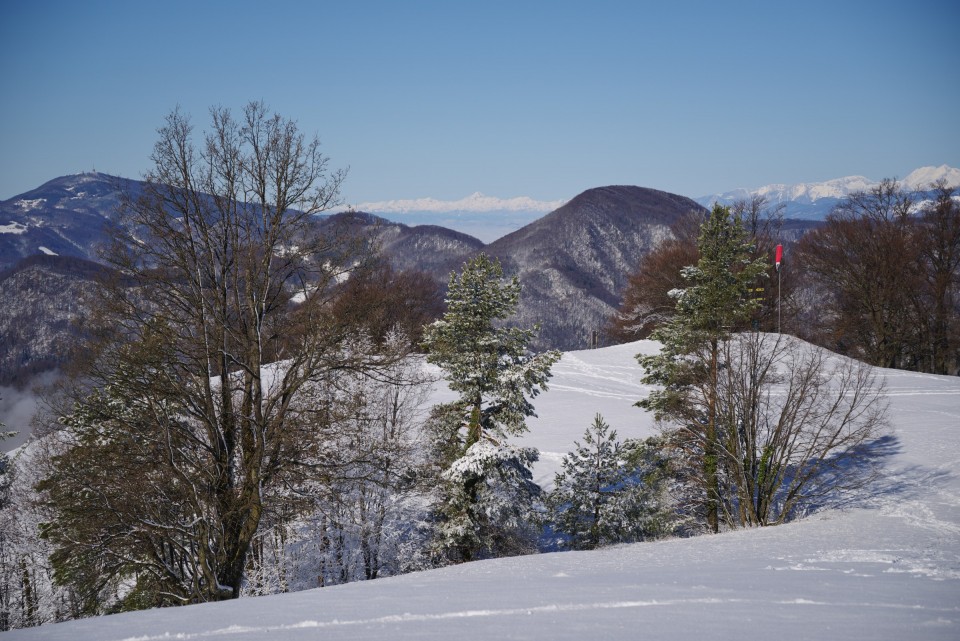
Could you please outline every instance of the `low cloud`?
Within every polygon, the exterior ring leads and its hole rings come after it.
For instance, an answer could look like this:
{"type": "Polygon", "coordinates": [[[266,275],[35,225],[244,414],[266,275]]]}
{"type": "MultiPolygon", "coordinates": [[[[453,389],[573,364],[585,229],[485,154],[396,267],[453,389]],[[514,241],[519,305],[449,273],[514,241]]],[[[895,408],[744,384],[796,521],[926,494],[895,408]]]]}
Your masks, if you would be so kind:
{"type": "Polygon", "coordinates": [[[372,213],[432,212],[439,213],[462,212],[525,211],[550,212],[565,204],[567,200],[540,201],[524,196],[503,199],[477,192],[459,200],[440,200],[432,198],[365,202],[355,206],[357,210],[372,213]]]}
{"type": "Polygon", "coordinates": [[[41,400],[36,387],[50,385],[55,380],[55,374],[50,373],[37,377],[32,384],[21,390],[11,387],[0,387],[0,421],[5,427],[2,432],[18,432],[15,436],[11,438],[0,440],[0,451],[8,452],[15,449],[25,443],[32,433],[32,422],[41,406],[41,400]]]}

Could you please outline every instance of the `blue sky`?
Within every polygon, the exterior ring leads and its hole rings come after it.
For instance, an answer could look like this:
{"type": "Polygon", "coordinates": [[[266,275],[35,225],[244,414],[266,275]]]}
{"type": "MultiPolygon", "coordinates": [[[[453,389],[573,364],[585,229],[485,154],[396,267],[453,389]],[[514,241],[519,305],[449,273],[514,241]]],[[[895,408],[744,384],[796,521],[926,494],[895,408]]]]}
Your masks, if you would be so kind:
{"type": "Polygon", "coordinates": [[[348,203],[418,197],[457,199],[476,191],[501,197],[568,198],[588,188],[608,184],[635,184],[692,196],[777,182],[812,182],[858,173],[874,179],[901,176],[923,165],[960,164],[960,3],[950,0],[843,2],[518,2],[212,1],[181,2],[5,0],[0,5],[0,199],[10,198],[57,176],[93,170],[137,178],[149,168],[151,149],[164,116],[178,104],[205,128],[211,104],[239,108],[254,98],[320,136],[333,165],[351,167],[343,195],[348,203]]]}

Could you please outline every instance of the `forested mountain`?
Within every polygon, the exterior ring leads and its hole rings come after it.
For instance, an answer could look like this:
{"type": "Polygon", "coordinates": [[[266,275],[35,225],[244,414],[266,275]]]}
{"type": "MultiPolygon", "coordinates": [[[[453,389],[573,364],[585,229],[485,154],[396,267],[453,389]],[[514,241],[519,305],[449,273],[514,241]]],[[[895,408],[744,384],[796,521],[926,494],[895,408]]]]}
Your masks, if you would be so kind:
{"type": "MultiPolygon", "coordinates": [[[[464,261],[482,251],[501,260],[506,276],[518,275],[523,288],[518,312],[514,320],[522,326],[540,324],[540,334],[534,345],[539,349],[581,349],[591,345],[596,331],[597,343],[604,344],[603,330],[607,320],[618,308],[627,282],[643,256],[672,234],[670,227],[687,213],[707,213],[704,208],[689,198],[649,188],[633,186],[607,186],[587,190],[549,214],[489,244],[462,233],[433,225],[407,226],[367,213],[353,212],[330,216],[329,224],[349,224],[374,236],[396,270],[415,269],[427,272],[445,286],[451,272],[459,269],[464,261]]],[[[797,240],[808,230],[821,224],[817,221],[786,219],[779,228],[779,237],[784,243],[797,240]]]]}
{"type": "Polygon", "coordinates": [[[98,250],[107,239],[109,230],[115,223],[123,192],[139,194],[140,182],[99,173],[90,173],[56,178],[35,189],[0,203],[0,269],[11,267],[23,258],[38,254],[69,256],[98,261],[98,250]]]}
{"type": "Polygon", "coordinates": [[[586,191],[548,215],[487,245],[463,234],[435,226],[410,227],[368,214],[342,214],[331,217],[331,223],[352,215],[351,222],[372,232],[380,242],[384,252],[397,269],[424,269],[445,285],[451,271],[459,269],[464,260],[481,251],[500,260],[506,275],[519,277],[523,288],[519,310],[514,320],[521,325],[540,324],[541,330],[536,344],[537,348],[570,349],[588,347],[593,330],[599,330],[608,316],[615,311],[628,278],[642,256],[670,234],[670,226],[686,213],[706,210],[688,198],[652,189],[632,186],[607,186],[586,191]]]}
{"type": "Polygon", "coordinates": [[[389,259],[394,268],[401,270],[417,270],[427,272],[437,280],[445,283],[451,271],[459,269],[468,258],[483,249],[484,243],[474,237],[443,227],[432,225],[410,226],[364,212],[345,212],[326,217],[325,226],[351,230],[355,234],[369,235],[389,259]]]}
{"type": "MultiPolygon", "coordinates": [[[[142,182],[99,173],[90,173],[56,178],[35,189],[0,203],[0,269],[10,268],[25,258],[37,255],[71,256],[99,262],[98,251],[108,242],[110,231],[117,224],[124,193],[135,198],[142,192],[142,182]]],[[[325,225],[347,225],[373,233],[396,267],[402,269],[418,269],[441,274],[444,280],[451,269],[457,269],[467,257],[484,246],[480,240],[459,232],[434,225],[410,226],[360,212],[346,212],[325,217],[325,225]]]]}
{"type": "MultiPolygon", "coordinates": [[[[0,385],[26,385],[34,374],[60,367],[64,362],[84,317],[81,297],[92,288],[94,280],[105,268],[99,262],[99,252],[109,240],[111,229],[117,225],[124,192],[135,197],[142,191],[142,182],[94,173],[61,177],[50,181],[34,190],[0,203],[0,385]]],[[[469,257],[484,246],[479,240],[452,230],[434,226],[409,227],[370,215],[350,212],[325,217],[326,226],[352,227],[371,233],[397,269],[418,269],[426,271],[442,282],[469,257]]]]}
{"type": "MultiPolygon", "coordinates": [[[[482,251],[500,259],[508,276],[518,275],[524,288],[516,323],[542,325],[536,348],[576,349],[590,345],[592,335],[619,304],[625,283],[641,257],[670,233],[668,227],[687,211],[704,211],[694,200],[652,189],[630,186],[610,186],[588,190],[546,216],[488,245],[471,236],[436,225],[411,226],[362,212],[345,212],[326,217],[325,225],[346,226],[371,235],[396,270],[423,270],[445,287],[451,272],[459,269],[465,261],[482,251]]],[[[88,286],[94,274],[89,264],[64,260],[65,256],[97,262],[99,249],[108,241],[110,229],[116,225],[123,192],[136,196],[142,189],[142,182],[93,173],[56,178],[29,192],[0,203],[0,270],[0,326],[8,328],[0,345],[3,370],[0,382],[12,382],[60,362],[71,329],[67,319],[76,317],[78,293],[88,286]]],[[[790,221],[799,234],[808,223],[790,221]]]]}
{"type": "Polygon", "coordinates": [[[0,271],[0,372],[0,386],[20,386],[26,384],[33,375],[59,367],[64,364],[89,312],[82,299],[93,290],[95,279],[107,269],[99,264],[81,258],[41,255],[33,255],[19,262],[15,267],[0,271]]]}
{"type": "Polygon", "coordinates": [[[540,345],[560,349],[574,349],[588,347],[592,334],[616,308],[627,279],[642,256],[670,234],[669,228],[682,214],[703,209],[689,198],[652,189],[630,186],[610,186],[587,190],[563,206],[537,221],[488,245],[484,251],[501,259],[506,273],[519,275],[523,288],[518,319],[522,324],[541,324],[540,345]]]}

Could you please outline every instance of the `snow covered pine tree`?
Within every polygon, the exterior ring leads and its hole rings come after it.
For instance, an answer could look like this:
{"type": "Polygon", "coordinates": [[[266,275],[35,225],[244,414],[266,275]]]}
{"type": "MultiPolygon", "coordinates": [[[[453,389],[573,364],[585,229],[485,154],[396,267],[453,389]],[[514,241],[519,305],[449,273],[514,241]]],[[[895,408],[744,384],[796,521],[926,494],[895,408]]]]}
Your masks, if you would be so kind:
{"type": "Polygon", "coordinates": [[[529,465],[538,458],[537,450],[507,445],[506,437],[526,432],[526,417],[535,415],[530,399],[546,388],[551,366],[562,356],[556,350],[533,355],[526,348],[537,330],[505,326],[503,322],[517,311],[521,287],[516,276],[504,283],[501,263],[482,254],[466,263],[461,274],[451,274],[445,315],[426,329],[424,339],[428,361],[441,367],[450,388],[461,396],[456,401],[435,407],[431,419],[440,485],[436,509],[439,523],[435,540],[435,552],[440,563],[465,561],[520,553],[533,550],[532,506],[540,488],[533,483],[529,465]]]}
{"type": "Polygon", "coordinates": [[[681,441],[680,447],[698,461],[703,492],[703,510],[708,529],[719,532],[720,494],[718,475],[718,433],[720,420],[718,405],[722,348],[732,332],[748,320],[759,304],[747,291],[767,271],[764,258],[751,260],[749,242],[740,218],[731,214],[729,208],[716,205],[701,227],[698,243],[700,257],[697,265],[685,267],[681,273],[690,286],[670,293],[677,301],[675,315],[650,335],[664,345],[659,354],[637,357],[646,372],[643,383],[663,386],[636,404],[653,412],[658,420],[666,419],[682,426],[676,434],[681,441]]]}
{"type": "Polygon", "coordinates": [[[573,549],[583,550],[616,543],[633,542],[662,535],[672,531],[673,516],[663,502],[662,475],[657,462],[652,460],[646,443],[635,441],[620,442],[615,432],[598,413],[592,424],[584,431],[583,444],[575,442],[576,449],[564,457],[561,471],[555,475],[555,487],[547,499],[551,523],[562,537],[561,546],[573,549]]]}

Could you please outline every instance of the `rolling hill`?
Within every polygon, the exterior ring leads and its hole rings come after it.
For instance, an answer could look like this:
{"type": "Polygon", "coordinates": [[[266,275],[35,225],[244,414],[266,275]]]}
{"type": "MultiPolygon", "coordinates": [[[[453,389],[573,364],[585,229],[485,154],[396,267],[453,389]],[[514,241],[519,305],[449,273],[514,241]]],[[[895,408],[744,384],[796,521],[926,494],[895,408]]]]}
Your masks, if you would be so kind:
{"type": "MultiPolygon", "coordinates": [[[[886,386],[890,425],[875,445],[874,459],[883,467],[881,477],[860,492],[788,525],[620,546],[588,552],[565,552],[483,561],[389,578],[259,598],[107,616],[5,633],[4,640],[157,641],[165,639],[222,639],[226,641],[325,639],[572,639],[670,639],[679,640],[773,638],[786,640],[833,639],[876,641],[956,639],[960,624],[960,458],[960,379],[888,370],[875,370],[886,386]]],[[[521,444],[539,447],[543,455],[535,471],[538,482],[549,482],[563,454],[571,449],[597,411],[625,438],[651,434],[652,421],[632,403],[647,393],[633,354],[657,349],[653,343],[642,342],[568,354],[556,365],[549,390],[535,400],[539,415],[521,444]]],[[[440,385],[430,401],[444,400],[450,394],[440,385]]]]}

